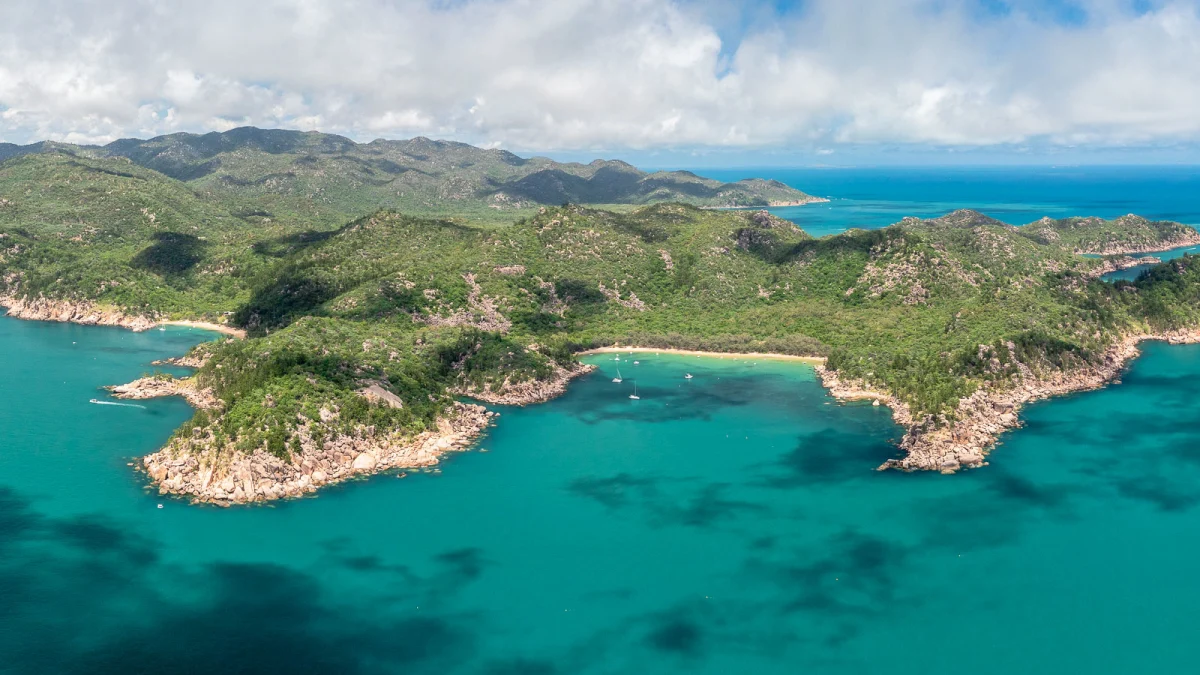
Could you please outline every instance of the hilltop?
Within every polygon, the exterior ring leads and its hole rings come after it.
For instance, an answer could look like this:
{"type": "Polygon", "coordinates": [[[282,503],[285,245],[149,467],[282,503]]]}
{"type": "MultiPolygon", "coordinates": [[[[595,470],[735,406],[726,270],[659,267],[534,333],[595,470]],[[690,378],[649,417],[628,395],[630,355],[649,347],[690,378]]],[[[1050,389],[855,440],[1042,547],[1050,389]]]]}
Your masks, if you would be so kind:
{"type": "Polygon", "coordinates": [[[1153,221],[1131,214],[1109,221],[1093,217],[1076,217],[1058,220],[1044,218],[1021,229],[1023,234],[1043,243],[1055,243],[1072,247],[1079,253],[1106,255],[1155,252],[1171,248],[1176,248],[1200,244],[1200,233],[1189,226],[1167,221],[1153,221]]]}
{"type": "Polygon", "coordinates": [[[803,204],[820,200],[776,181],[753,179],[724,183],[681,171],[646,173],[624,162],[599,160],[586,164],[557,162],[543,157],[523,158],[505,150],[480,148],[462,143],[416,138],[408,140],[379,140],[361,144],[335,134],[246,128],[200,135],[180,133],[145,140],[124,139],[99,147],[44,142],[26,146],[0,145],[0,162],[16,157],[53,163],[55,154],[105,162],[117,172],[131,164],[180,182],[205,199],[220,205],[235,216],[330,228],[383,207],[411,213],[509,219],[544,205],[579,204],[638,205],[670,201],[711,208],[737,208],[803,204]]]}
{"type": "Polygon", "coordinates": [[[1096,385],[1115,375],[1137,339],[1150,335],[1186,337],[1200,319],[1200,263],[1189,256],[1158,267],[1135,282],[1106,283],[1097,279],[1115,260],[1078,254],[1174,245],[1188,228],[1133,219],[1070,221],[1070,236],[1046,237],[1044,224],[1018,228],[970,211],[814,239],[792,223],[760,211],[713,211],[682,204],[659,204],[621,213],[579,206],[542,207],[508,225],[415,217],[386,208],[329,230],[298,230],[224,214],[173,179],[144,167],[56,154],[14,159],[0,167],[0,184],[19,187],[0,209],[0,299],[16,316],[144,327],[166,318],[227,322],[248,331],[250,338],[204,345],[186,361],[200,370],[191,380],[153,379],[121,391],[125,396],[183,394],[204,407],[146,466],[163,489],[217,501],[263,499],[304,492],[357,473],[435,461],[439,452],[464,444],[491,422],[481,410],[455,402],[463,394],[489,402],[528,403],[551,397],[582,371],[573,353],[612,344],[824,356],[823,379],[840,396],[869,396],[889,404],[908,431],[896,467],[948,470],[981,464],[999,432],[1016,424],[1019,406],[1040,396],[1096,385]]]}

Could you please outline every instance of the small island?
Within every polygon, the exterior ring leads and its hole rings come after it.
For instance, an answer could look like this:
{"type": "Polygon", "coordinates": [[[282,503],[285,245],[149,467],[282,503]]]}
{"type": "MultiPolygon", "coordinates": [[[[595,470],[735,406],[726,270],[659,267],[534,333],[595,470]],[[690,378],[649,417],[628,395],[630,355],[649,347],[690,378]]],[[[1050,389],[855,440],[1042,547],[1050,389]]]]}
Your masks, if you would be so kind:
{"type": "MultiPolygon", "coordinates": [[[[720,184],[685,173],[644,174],[617,162],[554,166],[493,151],[417,139],[370,151],[323,135],[237,129],[217,144],[179,135],[102,149],[57,147],[24,153],[0,164],[0,303],[13,317],[145,329],[186,321],[227,333],[173,362],[196,369],[187,379],[153,375],[111,390],[120,399],[184,396],[197,412],[159,451],[141,459],[148,478],[163,492],[224,505],[299,496],[353,476],[431,466],[448,452],[469,447],[496,417],[479,403],[524,406],[553,398],[589,369],[576,355],[616,345],[701,352],[775,354],[809,358],[834,397],[887,405],[906,432],[887,468],[951,472],[984,465],[1001,434],[1019,425],[1022,406],[1042,398],[1101,386],[1117,377],[1144,339],[1193,342],[1200,338],[1200,260],[1189,256],[1156,265],[1134,281],[1103,282],[1105,273],[1148,262],[1128,255],[1200,244],[1200,233],[1188,226],[1139,218],[1043,220],[1017,227],[972,211],[817,238],[767,211],[742,207],[813,201],[808,195],[768,180],[720,184]],[[378,191],[380,177],[348,189],[363,164],[355,156],[422,167],[432,193],[413,192],[394,205],[378,191]],[[455,197],[428,197],[449,185],[468,185],[455,197]],[[506,183],[495,185],[496,162],[512,168],[506,183]],[[284,133],[293,150],[262,149],[284,133]],[[452,172],[443,169],[450,160],[481,165],[452,172]]],[[[401,170],[387,179],[392,195],[414,174],[401,170]]]]}

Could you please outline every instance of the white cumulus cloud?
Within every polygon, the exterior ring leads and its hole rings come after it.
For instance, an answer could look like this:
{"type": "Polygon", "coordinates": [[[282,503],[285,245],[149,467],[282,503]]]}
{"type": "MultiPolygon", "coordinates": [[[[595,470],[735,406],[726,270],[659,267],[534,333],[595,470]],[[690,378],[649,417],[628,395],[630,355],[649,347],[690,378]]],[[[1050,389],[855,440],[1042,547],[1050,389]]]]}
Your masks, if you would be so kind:
{"type": "Polygon", "coordinates": [[[972,0],[811,0],[795,13],[754,12],[748,29],[729,30],[735,14],[714,3],[667,0],[271,0],[105,0],[6,0],[0,6],[0,139],[15,142],[49,139],[94,142],[180,131],[222,130],[245,124],[323,130],[362,139],[427,135],[527,150],[680,149],[703,147],[806,147],[826,153],[843,144],[911,144],[965,146],[1030,143],[1117,145],[1200,141],[1200,16],[1195,2],[1165,0],[1137,10],[1121,0],[1082,0],[1082,21],[1056,22],[1037,10],[1037,3],[1014,2],[1005,14],[988,13],[972,0]]]}

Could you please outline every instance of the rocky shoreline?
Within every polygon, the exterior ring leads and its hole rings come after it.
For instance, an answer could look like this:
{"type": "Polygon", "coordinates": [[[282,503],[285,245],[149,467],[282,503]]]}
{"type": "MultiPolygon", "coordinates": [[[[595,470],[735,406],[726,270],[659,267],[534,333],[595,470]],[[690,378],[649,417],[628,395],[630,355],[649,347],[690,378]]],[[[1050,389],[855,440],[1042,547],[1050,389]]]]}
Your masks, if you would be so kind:
{"type": "MultiPolygon", "coordinates": [[[[288,462],[259,448],[252,453],[222,453],[211,434],[197,430],[191,438],[175,437],[165,448],[142,459],[141,465],[160,493],[188,497],[194,502],[227,506],[303,496],[327,485],[392,470],[421,469],[435,466],[446,453],[471,447],[499,415],[479,405],[455,402],[437,422],[437,431],[428,431],[413,437],[381,432],[373,427],[360,426],[349,433],[330,433],[337,411],[321,410],[321,420],[302,420],[298,436],[301,449],[288,462]]],[[[595,369],[582,364],[572,369],[559,368],[551,380],[507,384],[503,392],[460,391],[456,393],[499,405],[526,405],[549,400],[563,393],[571,380],[595,369]]],[[[198,389],[193,380],[153,377],[109,389],[119,398],[142,399],[181,395],[198,409],[219,410],[222,405],[210,390],[198,389]]]]}
{"type": "Polygon", "coordinates": [[[302,449],[286,461],[260,448],[249,454],[238,451],[230,455],[218,450],[211,435],[173,439],[165,448],[142,459],[142,467],[161,493],[190,498],[193,503],[208,503],[225,506],[262,502],[307,495],[322,487],[390,470],[427,468],[437,464],[445,453],[470,447],[491,424],[496,415],[481,406],[456,402],[438,422],[436,431],[426,431],[414,437],[382,433],[371,427],[358,427],[351,433],[341,433],[319,442],[312,437],[319,423],[309,420],[301,427],[299,435],[302,449]]]}
{"type": "Polygon", "coordinates": [[[24,298],[8,295],[0,297],[0,307],[8,308],[8,316],[20,319],[89,325],[122,327],[138,332],[146,331],[159,324],[157,318],[140,315],[132,315],[114,307],[105,307],[92,303],[49,299],[44,297],[24,298]]]}
{"type": "Polygon", "coordinates": [[[120,327],[137,332],[143,332],[160,326],[171,325],[198,328],[222,333],[233,337],[244,338],[246,334],[243,330],[211,322],[180,320],[167,320],[158,314],[145,315],[128,313],[118,308],[89,302],[53,299],[43,297],[28,298],[11,295],[0,295],[0,307],[7,308],[7,315],[16,319],[78,324],[82,325],[120,327]]]}
{"type": "Polygon", "coordinates": [[[478,400],[493,405],[522,406],[545,402],[562,395],[571,381],[576,378],[594,371],[597,367],[587,364],[576,364],[572,369],[557,367],[551,380],[532,380],[516,383],[505,382],[500,392],[474,387],[469,388],[461,387],[454,392],[458,395],[478,400]]]}
{"type": "Polygon", "coordinates": [[[139,379],[128,384],[106,387],[116,398],[126,400],[145,400],[173,396],[180,396],[186,399],[192,407],[205,410],[215,410],[221,408],[221,403],[211,389],[198,387],[194,378],[180,379],[169,376],[153,376],[139,379]]]}
{"type": "Polygon", "coordinates": [[[1101,264],[1089,271],[1089,276],[1100,277],[1110,273],[1145,265],[1161,264],[1163,262],[1160,258],[1152,256],[1148,256],[1136,258],[1126,254],[1121,257],[1104,259],[1101,264]]]}
{"type": "MultiPolygon", "coordinates": [[[[217,450],[213,436],[174,437],[164,449],[141,458],[140,466],[160,493],[188,497],[194,502],[227,506],[303,496],[316,491],[319,487],[390,470],[427,468],[437,464],[444,453],[469,448],[499,416],[480,405],[455,402],[437,422],[437,430],[410,437],[381,433],[373,427],[355,428],[352,433],[324,434],[319,447],[312,433],[337,417],[335,412],[323,411],[323,420],[305,420],[300,436],[302,450],[287,462],[261,449],[230,454],[217,450]]],[[[19,319],[120,327],[140,332],[165,324],[190,325],[236,334],[234,330],[217,325],[192,322],[164,322],[158,317],[134,315],[92,303],[0,295],[0,307],[8,308],[8,316],[19,319]]],[[[527,405],[547,401],[564,393],[570,381],[594,370],[594,366],[579,364],[571,369],[558,367],[551,380],[505,383],[500,392],[462,388],[453,393],[497,405],[527,405]]],[[[198,387],[194,379],[158,375],[107,388],[117,399],[142,400],[181,395],[193,408],[219,412],[223,405],[210,389],[198,387]]],[[[208,353],[195,353],[154,363],[199,369],[207,361],[208,353]]]]}
{"type": "Polygon", "coordinates": [[[823,383],[834,397],[843,400],[871,400],[891,408],[895,422],[907,430],[899,446],[906,455],[884,462],[879,470],[934,471],[949,474],[964,468],[976,468],[987,465],[986,458],[1004,432],[1022,426],[1018,416],[1021,408],[1033,402],[1056,396],[1101,388],[1118,378],[1129,362],[1140,354],[1139,343],[1148,340],[1164,341],[1174,344],[1200,343],[1200,328],[1163,333],[1150,333],[1127,336],[1109,349],[1099,363],[1082,369],[1039,377],[1023,366],[1017,382],[1007,387],[985,387],[960,400],[953,422],[939,424],[932,414],[916,421],[908,405],[890,395],[873,390],[859,382],[843,381],[837,373],[818,365],[817,370],[823,383]]]}
{"type": "Polygon", "coordinates": [[[1088,254],[1105,256],[1112,255],[1126,255],[1163,252],[1175,249],[1200,245],[1200,232],[1193,232],[1172,237],[1155,243],[1142,246],[1114,245],[1097,250],[1075,250],[1076,254],[1088,254]]]}
{"type": "Polygon", "coordinates": [[[723,206],[706,206],[700,208],[711,210],[760,210],[764,208],[776,208],[802,206],[810,204],[821,203],[826,203],[830,201],[829,199],[820,197],[810,197],[805,199],[791,201],[769,200],[765,206],[761,204],[748,206],[731,205],[723,206]]]}

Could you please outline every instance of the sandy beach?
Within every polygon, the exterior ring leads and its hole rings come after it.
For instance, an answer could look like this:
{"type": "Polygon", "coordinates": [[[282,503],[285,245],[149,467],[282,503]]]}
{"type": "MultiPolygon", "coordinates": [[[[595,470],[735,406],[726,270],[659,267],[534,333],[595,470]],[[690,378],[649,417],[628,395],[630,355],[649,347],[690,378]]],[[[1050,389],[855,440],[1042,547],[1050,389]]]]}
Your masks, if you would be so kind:
{"type": "Polygon", "coordinates": [[[240,339],[245,339],[247,335],[246,331],[225,325],[200,321],[179,320],[159,322],[158,326],[173,326],[188,327],[212,331],[240,339]]]}
{"type": "Polygon", "coordinates": [[[595,355],[593,354],[642,353],[669,354],[724,359],[761,359],[797,361],[815,365],[824,364],[826,360],[822,357],[799,356],[783,354],[753,352],[749,353],[717,352],[659,348],[631,347],[607,347],[578,352],[577,356],[595,355]]]}

